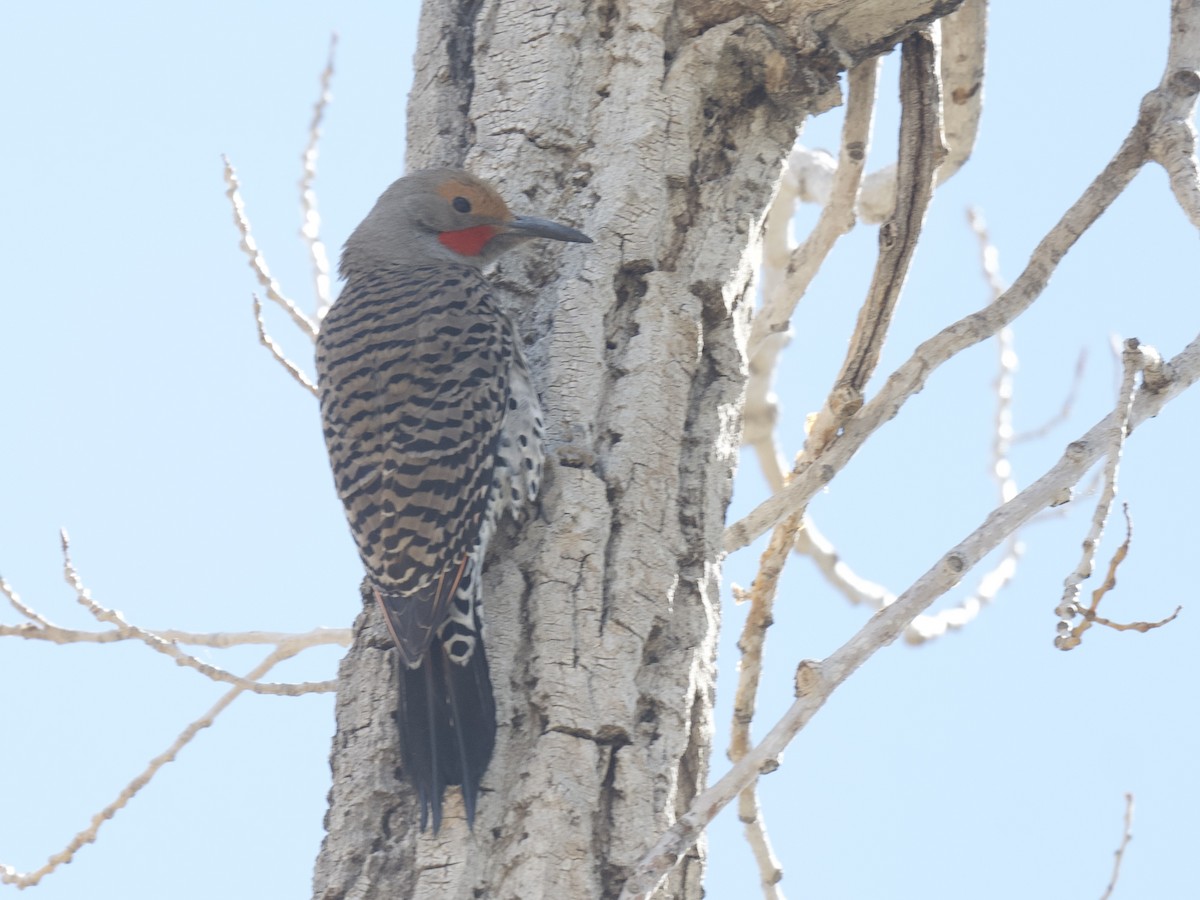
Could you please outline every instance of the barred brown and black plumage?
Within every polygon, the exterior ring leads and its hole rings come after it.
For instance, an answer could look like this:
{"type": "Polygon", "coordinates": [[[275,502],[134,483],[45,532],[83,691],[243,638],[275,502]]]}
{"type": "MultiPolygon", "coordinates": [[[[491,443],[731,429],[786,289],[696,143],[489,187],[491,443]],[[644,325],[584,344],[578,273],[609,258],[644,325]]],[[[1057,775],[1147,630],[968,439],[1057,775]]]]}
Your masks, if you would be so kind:
{"type": "Polygon", "coordinates": [[[440,826],[445,785],[461,784],[468,823],[473,822],[479,783],[491,757],[495,736],[495,708],[481,632],[480,575],[488,540],[501,513],[518,512],[536,496],[542,464],[540,409],[513,325],[495,300],[480,267],[530,236],[587,242],[585,235],[556,223],[511,215],[492,187],[460,170],[426,170],[393,183],[346,244],[341,268],[347,284],[321,325],[316,349],[323,429],[337,488],[371,585],[400,654],[400,704],[397,712],[404,769],[419,791],[422,829],[431,813],[435,832],[440,826]]]}

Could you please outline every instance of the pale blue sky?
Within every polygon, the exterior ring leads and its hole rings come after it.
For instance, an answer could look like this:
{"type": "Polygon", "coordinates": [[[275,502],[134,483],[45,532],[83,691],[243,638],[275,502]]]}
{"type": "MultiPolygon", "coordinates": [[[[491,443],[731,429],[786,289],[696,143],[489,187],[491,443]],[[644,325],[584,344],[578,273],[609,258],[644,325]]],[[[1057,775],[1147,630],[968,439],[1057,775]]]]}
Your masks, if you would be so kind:
{"type": "MultiPolygon", "coordinates": [[[[77,566],[97,598],[142,626],[205,631],[349,626],[357,610],[358,565],[328,475],[313,403],[257,345],[248,297],[255,285],[237,246],[221,180],[220,153],[237,165],[257,237],[287,291],[308,303],[308,267],[297,235],[299,158],[331,28],[342,38],[317,187],[331,253],[401,168],[416,5],[214,2],[190,10],[140,3],[10,5],[0,75],[7,87],[0,238],[10,274],[0,312],[0,571],[28,602],[61,625],[90,626],[62,580],[56,529],[70,529],[77,566]]],[[[1116,619],[1153,619],[1185,605],[1179,621],[1147,636],[1093,630],[1072,654],[1053,649],[1053,608],[1085,534],[1089,501],[1027,531],[1028,553],[1011,588],[966,631],[922,648],[888,647],[831,699],[763,785],[765,810],[793,899],[1099,897],[1107,882],[1127,790],[1139,805],[1117,897],[1185,898],[1200,894],[1193,856],[1200,837],[1197,628],[1190,567],[1195,541],[1197,394],[1180,399],[1131,438],[1120,478],[1138,533],[1106,612],[1116,619]]],[[[1113,153],[1163,66],[1167,4],[1022,3],[994,4],[984,122],[974,160],[939,193],[880,368],[886,375],[927,335],[986,300],[964,207],[982,206],[1011,280],[1037,241],[1113,153]]],[[[308,896],[328,782],[331,698],[243,697],[101,831],[100,840],[32,891],[39,898],[284,898],[308,896]]],[[[57,647],[6,639],[0,646],[0,697],[6,725],[0,758],[0,862],[37,869],[223,691],[138,645],[57,647]]],[[[1112,405],[1109,335],[1136,336],[1173,355],[1195,334],[1196,239],[1155,169],[1144,173],[1059,269],[1042,301],[1018,324],[1017,430],[1034,427],[1059,407],[1080,347],[1091,354],[1085,383],[1071,423],[1013,455],[1019,483],[1027,484],[1112,405]]],[[[813,505],[813,514],[853,567],[898,592],[983,519],[996,493],[988,473],[995,349],[987,343],[944,367],[813,505]]],[[[780,382],[788,453],[799,447],[804,417],[827,391],[872,267],[875,230],[863,229],[845,242],[802,306],[780,382]]],[[[831,652],[864,621],[797,559],[789,566],[770,644],[759,733],[787,706],[795,661],[831,652]]],[[[735,817],[726,813],[710,833],[710,898],[755,896],[756,878],[735,817]]],[[[326,649],[278,670],[279,678],[331,678],[339,653],[326,649]]],[[[732,677],[742,610],[726,601],[720,669],[732,677]]],[[[762,499],[763,485],[747,456],[731,517],[762,499]]],[[[714,773],[723,772],[731,690],[720,682],[714,773]]],[[[270,315],[273,332],[300,358],[311,352],[283,316],[270,315]]],[[[873,169],[894,146],[894,109],[882,112],[873,169]]],[[[729,560],[726,580],[749,583],[753,550],[729,560]]],[[[808,129],[813,144],[833,146],[837,112],[808,129]]],[[[251,653],[204,655],[236,670],[254,664],[251,653]]]]}

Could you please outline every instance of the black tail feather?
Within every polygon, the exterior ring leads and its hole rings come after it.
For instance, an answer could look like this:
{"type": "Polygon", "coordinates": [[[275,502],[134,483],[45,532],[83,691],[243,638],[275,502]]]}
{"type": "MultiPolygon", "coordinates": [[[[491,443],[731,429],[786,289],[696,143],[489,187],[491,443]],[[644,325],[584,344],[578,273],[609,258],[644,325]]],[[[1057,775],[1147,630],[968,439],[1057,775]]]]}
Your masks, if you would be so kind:
{"type": "Polygon", "coordinates": [[[417,668],[411,669],[400,662],[397,720],[400,731],[402,763],[405,771],[417,789],[421,807],[420,828],[425,831],[431,817],[435,835],[440,828],[444,790],[449,785],[461,785],[468,824],[473,827],[480,782],[495,748],[496,713],[486,656],[481,639],[477,639],[474,651],[465,666],[451,661],[438,641],[434,641],[417,668]]]}

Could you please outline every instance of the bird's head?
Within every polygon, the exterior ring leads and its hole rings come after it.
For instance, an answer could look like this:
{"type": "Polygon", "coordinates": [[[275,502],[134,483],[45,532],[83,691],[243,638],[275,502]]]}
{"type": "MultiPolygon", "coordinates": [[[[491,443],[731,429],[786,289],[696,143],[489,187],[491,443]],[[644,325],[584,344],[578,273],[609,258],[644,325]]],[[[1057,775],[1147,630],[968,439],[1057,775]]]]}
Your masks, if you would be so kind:
{"type": "Polygon", "coordinates": [[[508,250],[533,237],[590,244],[591,239],[571,227],[542,218],[512,215],[502,197],[490,184],[462,170],[441,168],[417,171],[394,182],[381,196],[372,210],[347,241],[341,260],[341,274],[382,265],[403,264],[415,265],[450,261],[483,267],[508,250]]]}

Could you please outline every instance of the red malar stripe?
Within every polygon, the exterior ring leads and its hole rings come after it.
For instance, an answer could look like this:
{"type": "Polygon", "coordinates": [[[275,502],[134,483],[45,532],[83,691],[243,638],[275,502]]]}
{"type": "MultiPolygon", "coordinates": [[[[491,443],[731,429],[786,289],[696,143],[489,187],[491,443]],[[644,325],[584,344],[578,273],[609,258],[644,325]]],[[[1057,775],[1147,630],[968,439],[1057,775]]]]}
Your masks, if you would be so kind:
{"type": "Polygon", "coordinates": [[[455,231],[442,232],[438,236],[439,242],[453,251],[465,256],[478,256],[487,242],[497,233],[497,229],[489,225],[481,225],[455,231]]]}

